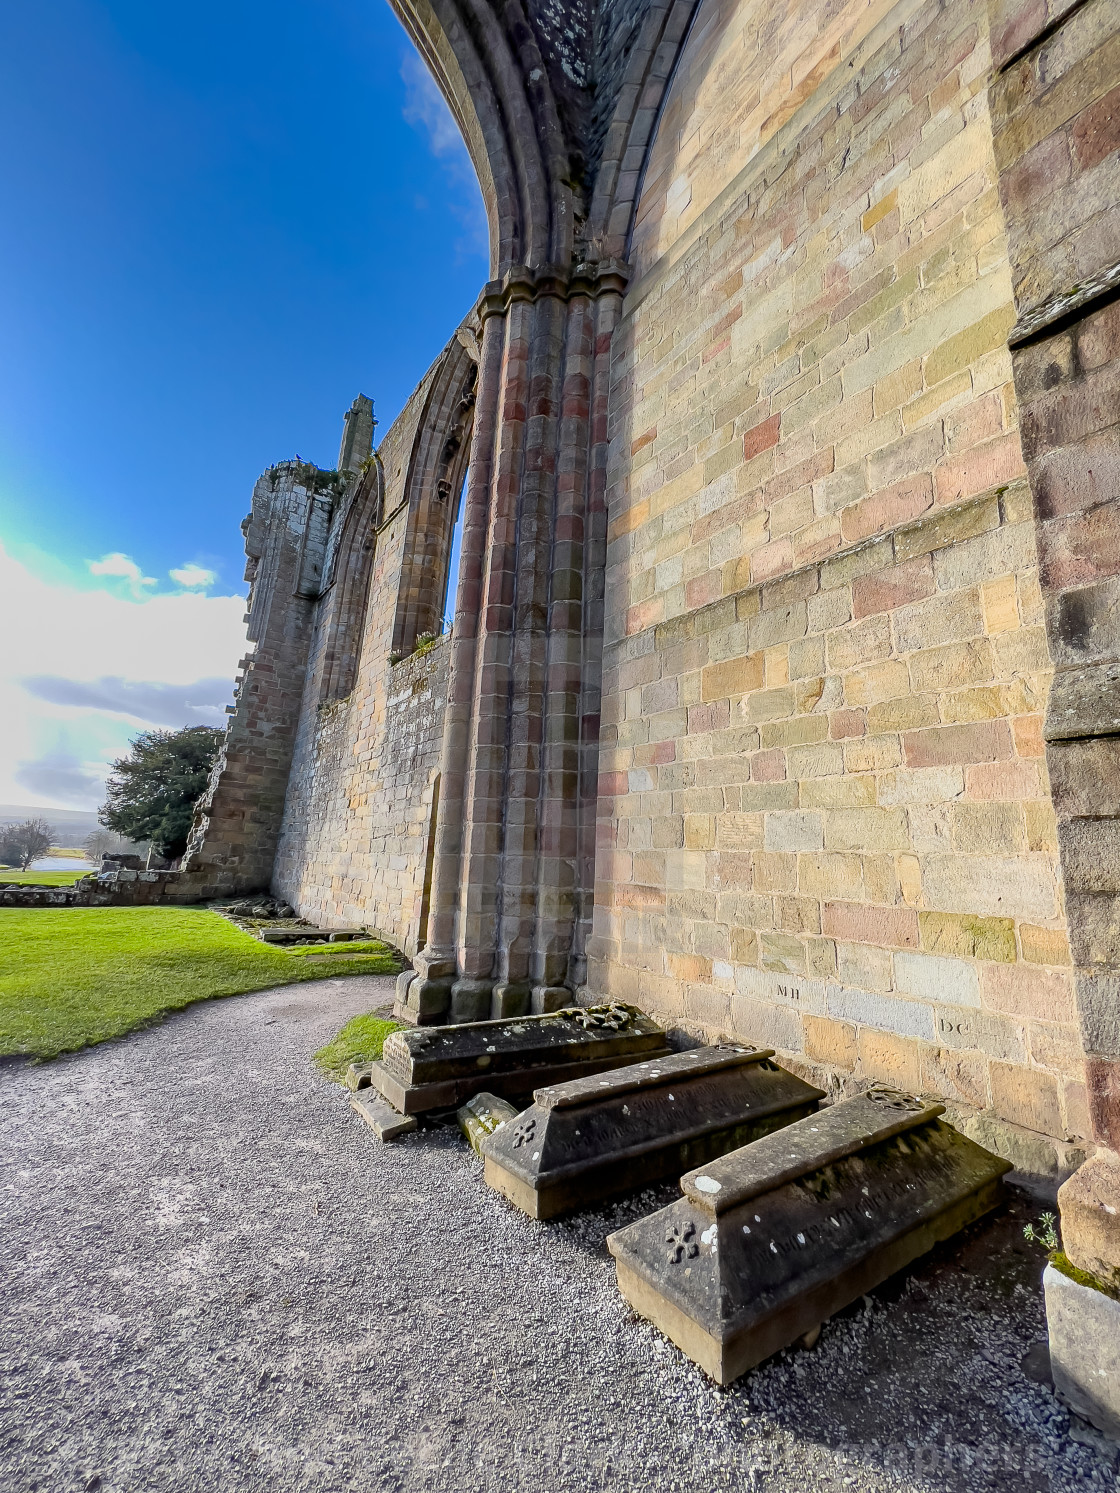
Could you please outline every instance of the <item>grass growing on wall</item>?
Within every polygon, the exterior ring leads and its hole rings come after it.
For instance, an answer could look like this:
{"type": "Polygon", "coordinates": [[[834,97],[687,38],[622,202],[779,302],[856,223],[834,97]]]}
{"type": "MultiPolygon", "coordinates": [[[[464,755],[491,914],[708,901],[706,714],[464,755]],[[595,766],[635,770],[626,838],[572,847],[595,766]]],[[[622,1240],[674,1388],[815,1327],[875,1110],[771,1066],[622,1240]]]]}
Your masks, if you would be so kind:
{"type": "Polygon", "coordinates": [[[0,1054],[46,1058],[125,1034],[193,1002],[309,980],[351,974],[395,974],[401,965],[397,954],[385,944],[362,957],[306,959],[263,944],[206,908],[150,908],[0,909],[0,1054]]]}
{"type": "Polygon", "coordinates": [[[333,1040],[315,1053],[313,1060],[325,1076],[341,1082],[349,1063],[374,1061],[380,1058],[385,1038],[392,1032],[399,1029],[399,1024],[367,1013],[351,1019],[333,1040]]]}

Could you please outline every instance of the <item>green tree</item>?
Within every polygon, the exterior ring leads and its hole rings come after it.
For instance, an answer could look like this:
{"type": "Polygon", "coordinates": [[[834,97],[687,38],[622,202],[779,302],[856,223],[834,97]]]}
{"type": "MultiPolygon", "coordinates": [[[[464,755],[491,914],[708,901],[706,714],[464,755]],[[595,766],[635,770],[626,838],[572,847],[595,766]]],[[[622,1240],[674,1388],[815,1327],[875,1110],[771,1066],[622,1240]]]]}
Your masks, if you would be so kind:
{"type": "Polygon", "coordinates": [[[154,730],[142,733],[133,740],[130,755],[113,763],[113,771],[107,781],[107,799],[99,814],[101,824],[135,841],[150,841],[159,854],[172,859],[184,853],[195,804],[206,785],[210,769],[225,734],[217,728],[201,726],[174,731],[154,730]]]}

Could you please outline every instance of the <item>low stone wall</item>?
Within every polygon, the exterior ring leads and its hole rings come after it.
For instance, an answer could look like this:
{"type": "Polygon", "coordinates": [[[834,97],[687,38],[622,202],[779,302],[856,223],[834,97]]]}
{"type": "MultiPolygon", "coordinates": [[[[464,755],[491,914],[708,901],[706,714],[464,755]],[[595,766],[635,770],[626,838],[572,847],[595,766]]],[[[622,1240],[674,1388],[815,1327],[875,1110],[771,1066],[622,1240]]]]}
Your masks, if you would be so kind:
{"type": "Polygon", "coordinates": [[[42,886],[0,882],[0,907],[25,908],[94,907],[168,905],[190,905],[230,894],[231,888],[222,881],[204,870],[184,872],[173,870],[140,870],[122,869],[106,875],[90,875],[69,886],[42,886]]]}

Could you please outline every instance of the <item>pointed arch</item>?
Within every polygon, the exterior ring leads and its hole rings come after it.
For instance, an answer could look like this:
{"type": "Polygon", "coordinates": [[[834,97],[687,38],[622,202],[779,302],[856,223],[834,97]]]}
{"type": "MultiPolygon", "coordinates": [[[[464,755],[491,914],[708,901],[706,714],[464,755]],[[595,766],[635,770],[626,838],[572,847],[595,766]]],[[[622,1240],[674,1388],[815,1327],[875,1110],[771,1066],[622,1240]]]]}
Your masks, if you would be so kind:
{"type": "Polygon", "coordinates": [[[327,561],[319,629],[324,642],[321,650],[319,701],[321,705],[350,695],[356,680],[376,544],[376,531],[383,515],[384,477],[380,459],[374,454],[351,491],[345,512],[335,531],[337,537],[327,561]]]}
{"type": "MultiPolygon", "coordinates": [[[[577,130],[564,122],[538,32],[519,0],[498,7],[489,0],[391,0],[393,7],[438,84],[461,131],[478,175],[490,226],[492,276],[497,279],[516,263],[537,266],[570,261],[576,217],[584,214],[575,181],[579,174],[577,130]]],[[[587,57],[578,59],[585,73],[587,57]]]]}
{"type": "Polygon", "coordinates": [[[405,481],[403,502],[408,512],[392,644],[394,656],[410,654],[419,636],[439,632],[455,517],[471,449],[477,376],[470,335],[451,339],[437,366],[417,429],[405,481]]]}

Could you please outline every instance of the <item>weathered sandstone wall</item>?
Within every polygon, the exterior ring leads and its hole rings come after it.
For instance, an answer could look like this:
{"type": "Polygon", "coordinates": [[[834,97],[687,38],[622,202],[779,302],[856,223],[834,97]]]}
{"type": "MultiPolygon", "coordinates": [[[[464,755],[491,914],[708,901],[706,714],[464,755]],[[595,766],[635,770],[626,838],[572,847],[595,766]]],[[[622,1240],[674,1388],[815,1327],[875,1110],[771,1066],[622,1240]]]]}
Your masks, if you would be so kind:
{"type": "MultiPolygon", "coordinates": [[[[360,622],[354,685],[347,695],[329,700],[321,695],[326,652],[335,644],[330,591],[345,581],[339,565],[320,600],[272,884],[304,916],[323,926],[369,925],[412,954],[422,940],[432,822],[446,699],[446,639],[427,652],[391,663],[409,524],[406,486],[410,461],[433,375],[428,373],[377,449],[383,478],[382,511],[369,513],[368,524],[373,561],[360,622]]],[[[342,513],[337,514],[332,537],[336,537],[342,513]]]]}
{"type": "Polygon", "coordinates": [[[986,5],[964,1],[808,7],[790,0],[705,3],[678,68],[651,153],[633,241],[634,276],[613,350],[606,640],[592,989],[635,999],[657,1015],[764,1043],[836,1075],[864,1075],[943,1095],[1051,1137],[1087,1136],[1086,1092],[1042,726],[1052,674],[1008,341],[1015,314],[988,99],[991,59],[986,5]]]}

